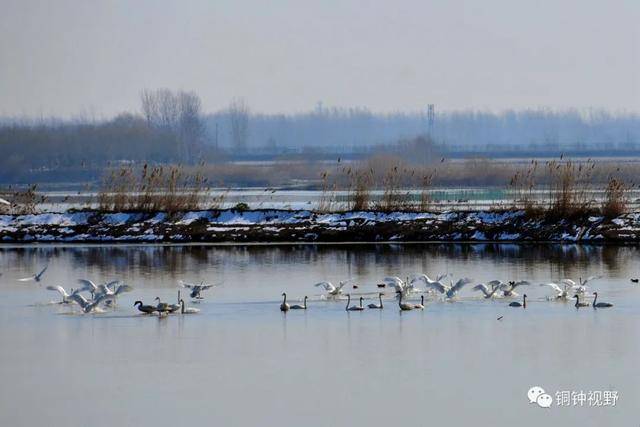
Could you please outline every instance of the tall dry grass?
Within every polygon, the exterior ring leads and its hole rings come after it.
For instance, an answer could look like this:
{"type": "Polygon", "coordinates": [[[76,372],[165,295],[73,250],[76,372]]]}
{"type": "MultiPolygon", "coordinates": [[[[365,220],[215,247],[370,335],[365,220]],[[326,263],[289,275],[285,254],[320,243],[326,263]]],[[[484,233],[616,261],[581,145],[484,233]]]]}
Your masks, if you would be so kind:
{"type": "Polygon", "coordinates": [[[15,190],[10,187],[0,192],[0,197],[10,202],[10,205],[0,204],[0,213],[5,214],[9,214],[24,215],[37,213],[40,205],[46,202],[46,198],[47,197],[37,192],[37,185],[31,185],[25,189],[17,189],[15,190]]]}
{"type": "Polygon", "coordinates": [[[536,209],[536,202],[534,194],[534,191],[536,187],[536,181],[538,166],[538,162],[533,159],[526,170],[518,170],[512,177],[509,183],[509,189],[513,198],[513,207],[516,208],[523,209],[531,213],[536,209]]]}
{"type": "MultiPolygon", "coordinates": [[[[626,182],[621,178],[609,179],[603,190],[601,174],[610,167],[601,168],[591,159],[578,162],[562,158],[548,161],[542,165],[536,160],[514,166],[507,187],[508,193],[512,199],[511,206],[516,209],[523,209],[529,217],[545,217],[550,219],[569,218],[606,211],[608,215],[627,210],[628,204],[627,195],[630,187],[619,184],[626,182]],[[603,202],[596,201],[594,193],[604,192],[607,200],[603,202]]],[[[336,191],[343,191],[348,194],[347,203],[340,205],[342,209],[360,210],[373,209],[381,211],[428,211],[434,207],[430,192],[435,182],[441,182],[443,175],[451,174],[451,164],[446,164],[438,169],[434,167],[411,167],[399,158],[390,156],[376,156],[365,162],[353,163],[336,167],[332,174],[325,170],[322,175],[322,196],[317,210],[326,211],[336,210],[338,206],[335,195],[336,191]]],[[[459,163],[465,166],[464,173],[474,176],[486,171],[489,176],[493,173],[491,163],[480,158],[459,163]]]]}
{"type": "MultiPolygon", "coordinates": [[[[326,212],[339,210],[426,211],[439,207],[430,197],[433,186],[443,186],[443,183],[472,181],[479,185],[487,180],[494,182],[503,178],[512,199],[511,207],[526,210],[528,215],[552,219],[571,218],[597,212],[612,218],[629,210],[630,175],[636,166],[622,165],[615,168],[610,163],[600,164],[591,160],[578,161],[562,158],[542,163],[534,160],[526,164],[518,163],[509,164],[483,159],[439,163],[437,170],[435,165],[413,166],[397,156],[379,155],[357,162],[337,162],[327,170],[323,170],[315,180],[321,189],[321,196],[315,210],[326,212]],[[594,196],[594,190],[599,192],[598,201],[594,196]]],[[[99,209],[108,212],[119,211],[172,212],[201,209],[216,209],[221,207],[226,195],[225,190],[212,195],[210,184],[220,165],[201,165],[195,166],[123,166],[110,169],[102,178],[97,199],[99,209]]],[[[10,209],[0,207],[10,213],[33,213],[44,200],[34,186],[22,191],[5,191],[6,196],[12,203],[10,209]]],[[[312,171],[317,173],[316,164],[298,164],[296,173],[312,171]]],[[[263,170],[293,172],[285,165],[271,166],[263,170]]],[[[230,169],[238,168],[244,170],[242,165],[232,165],[230,169]]]]}
{"type": "Polygon", "coordinates": [[[619,178],[611,177],[605,191],[605,199],[601,207],[601,211],[604,216],[608,218],[614,218],[628,212],[628,205],[629,201],[628,192],[633,186],[633,184],[629,185],[619,178]]]}
{"type": "MultiPolygon", "coordinates": [[[[627,212],[629,200],[628,195],[630,189],[634,186],[625,184],[625,180],[610,174],[604,190],[605,199],[599,204],[593,194],[602,188],[600,173],[597,163],[590,159],[579,163],[561,158],[557,160],[547,161],[542,171],[538,171],[538,164],[534,160],[526,171],[518,171],[511,179],[509,187],[513,195],[513,207],[524,209],[530,216],[538,216],[542,215],[550,219],[564,219],[600,213],[608,217],[613,217],[627,212]],[[546,190],[546,201],[536,200],[535,191],[541,189],[546,190]]],[[[619,167],[615,172],[620,173],[619,167]]]]}
{"type": "Polygon", "coordinates": [[[347,173],[349,180],[349,209],[361,211],[370,209],[371,197],[371,192],[375,177],[373,169],[367,168],[353,168],[349,167],[347,173]]]}
{"type": "Polygon", "coordinates": [[[418,210],[422,212],[427,212],[431,209],[432,205],[432,200],[430,191],[434,177],[435,177],[436,172],[435,170],[428,174],[424,174],[422,177],[420,197],[420,204],[418,210]]]}
{"type": "Polygon", "coordinates": [[[383,193],[381,198],[376,205],[377,210],[389,212],[392,211],[399,211],[414,210],[411,195],[412,180],[415,175],[415,171],[408,169],[399,163],[394,165],[390,165],[383,173],[382,178],[382,189],[383,193]]]}
{"type": "Polygon", "coordinates": [[[596,164],[590,159],[584,163],[576,163],[570,160],[564,161],[559,161],[551,161],[547,162],[547,169],[550,182],[548,186],[550,204],[548,208],[548,215],[559,218],[568,218],[577,215],[585,214],[593,210],[595,202],[591,196],[593,188],[592,174],[596,164]]]}
{"type": "Polygon", "coordinates": [[[436,169],[428,170],[409,167],[404,161],[396,157],[386,156],[377,156],[367,161],[340,166],[339,160],[334,171],[324,170],[321,175],[321,195],[315,210],[326,212],[339,209],[352,210],[407,211],[427,211],[432,205],[430,192],[435,175],[436,169]],[[337,193],[346,194],[346,199],[336,195],[337,193]]]}
{"type": "Polygon", "coordinates": [[[126,166],[112,170],[103,178],[101,189],[98,195],[98,205],[100,210],[109,212],[118,211],[166,212],[170,213],[189,210],[206,209],[218,209],[224,201],[225,192],[211,198],[207,197],[210,190],[207,179],[200,170],[190,173],[186,173],[182,166],[150,166],[146,163],[139,172],[134,167],[126,166]]]}

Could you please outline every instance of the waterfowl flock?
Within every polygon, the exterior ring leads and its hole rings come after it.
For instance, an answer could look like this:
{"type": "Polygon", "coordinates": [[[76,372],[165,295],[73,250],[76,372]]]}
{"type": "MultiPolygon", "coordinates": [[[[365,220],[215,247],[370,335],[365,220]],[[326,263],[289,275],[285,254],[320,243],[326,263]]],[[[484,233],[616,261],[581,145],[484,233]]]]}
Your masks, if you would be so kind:
{"type": "MultiPolygon", "coordinates": [[[[378,302],[370,302],[366,308],[380,310],[386,307],[383,302],[384,292],[378,292],[384,288],[393,288],[399,311],[421,310],[425,309],[425,294],[429,297],[431,302],[457,300],[460,291],[474,280],[467,278],[460,278],[454,283],[449,274],[437,276],[434,280],[425,274],[417,274],[404,280],[396,276],[385,277],[381,282],[375,284],[376,292],[372,293],[366,292],[360,295],[377,298],[378,302]],[[420,303],[411,301],[419,296],[420,303]]],[[[595,308],[609,308],[614,306],[610,303],[597,301],[598,293],[594,292],[594,297],[591,303],[585,301],[588,288],[587,284],[601,277],[593,276],[586,279],[579,278],[577,282],[571,279],[564,279],[558,282],[543,283],[538,286],[551,288],[555,291],[555,295],[545,297],[543,301],[558,301],[569,302],[572,297],[576,299],[574,306],[578,308],[591,306],[595,308]]],[[[503,282],[499,280],[493,280],[486,283],[477,283],[471,290],[481,293],[482,298],[495,300],[506,299],[513,299],[519,297],[516,288],[532,286],[532,282],[524,280],[503,282]]],[[[342,281],[336,286],[327,281],[316,283],[314,287],[322,287],[327,292],[321,296],[321,300],[328,301],[346,299],[345,311],[365,311],[364,296],[359,296],[358,304],[351,305],[352,293],[344,293],[343,289],[350,280],[342,281]]],[[[287,293],[282,293],[283,299],[279,309],[284,312],[290,309],[307,309],[308,296],[304,296],[304,305],[290,306],[287,302],[287,293]]],[[[507,307],[527,309],[527,295],[523,294],[521,300],[513,300],[507,303],[507,307]]],[[[365,286],[353,283],[351,289],[358,289],[365,286]]],[[[504,317],[500,316],[498,321],[504,317]]]]}
{"type": "MultiPolygon", "coordinates": [[[[132,286],[125,284],[118,280],[96,284],[91,279],[77,279],[78,287],[66,289],[59,285],[46,285],[45,290],[57,292],[61,298],[57,303],[79,308],[79,312],[83,314],[104,312],[108,308],[115,308],[118,296],[133,290],[132,286]]],[[[156,314],[161,317],[172,313],[189,314],[195,314],[200,312],[199,308],[188,307],[182,298],[180,290],[178,290],[178,298],[175,304],[162,301],[159,297],[154,298],[155,304],[146,304],[139,299],[134,302],[133,307],[145,315],[156,314]]],[[[197,301],[203,299],[202,292],[217,285],[203,283],[195,284],[179,281],[177,287],[190,289],[190,297],[197,301]]],[[[20,282],[41,282],[48,266],[46,266],[37,273],[25,278],[16,279],[20,282]]],[[[306,300],[305,306],[296,308],[306,308],[306,300]]]]}
{"type": "MultiPolygon", "coordinates": [[[[375,292],[361,292],[357,297],[357,304],[351,304],[352,293],[344,293],[345,286],[350,283],[351,289],[356,290],[367,286],[347,280],[340,281],[337,286],[327,281],[316,283],[314,287],[322,287],[325,292],[319,299],[326,301],[346,300],[345,312],[362,311],[366,309],[381,310],[385,308],[382,289],[393,288],[393,297],[397,299],[397,307],[400,311],[425,310],[425,295],[429,302],[448,302],[457,300],[461,290],[474,280],[464,277],[454,282],[450,274],[439,275],[432,279],[425,274],[417,274],[403,280],[396,276],[384,277],[381,282],[375,284],[375,292]],[[375,299],[364,308],[365,297],[375,299]]],[[[60,296],[59,304],[77,305],[81,313],[90,313],[103,312],[105,308],[116,306],[118,296],[133,290],[134,288],[117,280],[98,284],[88,279],[77,279],[79,287],[67,289],[59,285],[47,285],[46,290],[57,292],[60,296]]],[[[600,278],[600,276],[592,276],[585,279],[579,278],[577,282],[571,279],[564,279],[557,282],[542,283],[538,286],[549,288],[554,291],[554,295],[545,297],[544,301],[559,301],[566,302],[575,298],[574,308],[590,307],[595,309],[610,308],[614,305],[607,302],[598,301],[598,292],[593,292],[593,302],[586,302],[588,284],[600,278]]],[[[473,291],[480,293],[479,298],[492,300],[511,299],[505,306],[526,309],[528,303],[526,294],[519,300],[512,300],[520,296],[515,289],[533,286],[531,282],[526,280],[510,281],[493,280],[485,283],[478,283],[472,287],[473,291]]],[[[176,303],[169,303],[155,296],[154,303],[146,304],[141,300],[136,300],[132,306],[142,315],[156,315],[162,317],[175,313],[184,314],[195,314],[201,312],[198,308],[186,306],[179,289],[176,303]]],[[[189,290],[189,296],[196,302],[204,298],[202,292],[217,285],[179,281],[177,287],[189,290]]],[[[283,292],[280,311],[308,310],[308,295],[302,298],[303,303],[290,305],[287,301],[287,294],[283,292]]],[[[26,278],[17,279],[21,282],[41,282],[47,269],[46,265],[41,271],[26,278]]]]}

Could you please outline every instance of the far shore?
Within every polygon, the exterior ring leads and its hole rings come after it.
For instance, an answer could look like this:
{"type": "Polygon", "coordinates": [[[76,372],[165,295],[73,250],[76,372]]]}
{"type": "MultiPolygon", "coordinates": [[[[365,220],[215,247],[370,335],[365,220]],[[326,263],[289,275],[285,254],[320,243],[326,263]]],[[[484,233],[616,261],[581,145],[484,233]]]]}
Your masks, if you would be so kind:
{"type": "Polygon", "coordinates": [[[614,218],[587,214],[570,219],[533,218],[522,210],[489,210],[435,213],[431,212],[403,212],[355,211],[328,213],[305,210],[282,210],[266,209],[248,210],[218,209],[171,213],[161,212],[127,212],[105,213],[92,210],[24,215],[0,215],[0,243],[20,244],[52,242],[87,243],[228,243],[341,242],[551,242],[592,244],[615,243],[640,243],[640,213],[627,213],[614,218]]]}

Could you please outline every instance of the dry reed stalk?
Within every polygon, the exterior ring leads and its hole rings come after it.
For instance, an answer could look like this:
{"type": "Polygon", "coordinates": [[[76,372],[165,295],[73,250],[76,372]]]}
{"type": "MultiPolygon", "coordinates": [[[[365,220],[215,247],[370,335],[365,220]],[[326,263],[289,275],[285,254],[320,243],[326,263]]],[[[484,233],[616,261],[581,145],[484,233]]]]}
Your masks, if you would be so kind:
{"type": "Polygon", "coordinates": [[[38,210],[38,205],[46,201],[46,197],[37,193],[37,185],[31,185],[24,190],[17,190],[13,191],[9,188],[8,192],[11,196],[6,196],[2,193],[3,199],[10,199],[12,203],[8,206],[3,204],[0,205],[1,212],[19,215],[35,214],[38,210]]]}
{"type": "Polygon", "coordinates": [[[605,191],[605,199],[602,205],[601,210],[603,215],[608,218],[613,218],[622,215],[628,211],[628,202],[629,204],[628,192],[632,186],[628,185],[623,181],[617,178],[611,177],[605,191]]]}
{"type": "MultiPolygon", "coordinates": [[[[149,212],[165,211],[170,213],[189,210],[196,210],[201,208],[208,193],[207,180],[201,170],[197,170],[192,174],[186,174],[181,166],[162,166],[150,167],[145,163],[139,176],[137,176],[133,167],[127,166],[110,172],[103,178],[102,187],[98,196],[99,208],[104,211],[125,211],[129,210],[149,212]]],[[[224,199],[224,194],[213,198],[213,205],[219,207],[224,199]]]]}
{"type": "Polygon", "coordinates": [[[369,209],[371,200],[371,189],[373,184],[374,176],[373,170],[369,168],[364,167],[353,170],[350,167],[347,174],[350,179],[349,184],[349,209],[361,211],[369,209]]]}
{"type": "Polygon", "coordinates": [[[424,212],[428,212],[431,207],[431,195],[429,191],[431,187],[435,173],[435,171],[429,174],[423,175],[422,179],[421,188],[420,198],[419,211],[424,212]]]}
{"type": "Polygon", "coordinates": [[[590,196],[593,184],[591,180],[595,164],[591,159],[584,163],[577,164],[569,160],[562,162],[562,156],[560,161],[551,161],[547,163],[547,169],[549,176],[549,197],[550,203],[547,214],[554,218],[569,218],[578,215],[583,215],[593,210],[593,201],[590,196]]]}
{"type": "Polygon", "coordinates": [[[389,166],[385,172],[382,179],[382,188],[383,192],[382,197],[377,206],[377,209],[385,212],[410,210],[412,205],[411,192],[404,190],[403,184],[410,181],[415,175],[415,170],[410,171],[399,164],[389,166]]]}

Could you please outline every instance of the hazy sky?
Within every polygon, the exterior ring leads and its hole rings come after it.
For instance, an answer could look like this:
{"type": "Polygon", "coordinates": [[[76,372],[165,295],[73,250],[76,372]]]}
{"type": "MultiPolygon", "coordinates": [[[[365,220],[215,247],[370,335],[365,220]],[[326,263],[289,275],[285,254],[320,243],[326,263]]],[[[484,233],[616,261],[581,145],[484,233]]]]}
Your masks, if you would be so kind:
{"type": "Polygon", "coordinates": [[[84,115],[109,116],[124,110],[138,109],[140,89],[161,87],[194,90],[201,96],[206,112],[225,108],[232,97],[244,97],[256,112],[291,112],[309,110],[320,100],[327,106],[366,106],[375,111],[417,110],[432,102],[440,109],[493,109],[537,107],[599,107],[640,112],[640,29],[640,0],[514,0],[316,1],[132,0],[128,1],[46,0],[0,0],[0,115],[84,115]]]}

